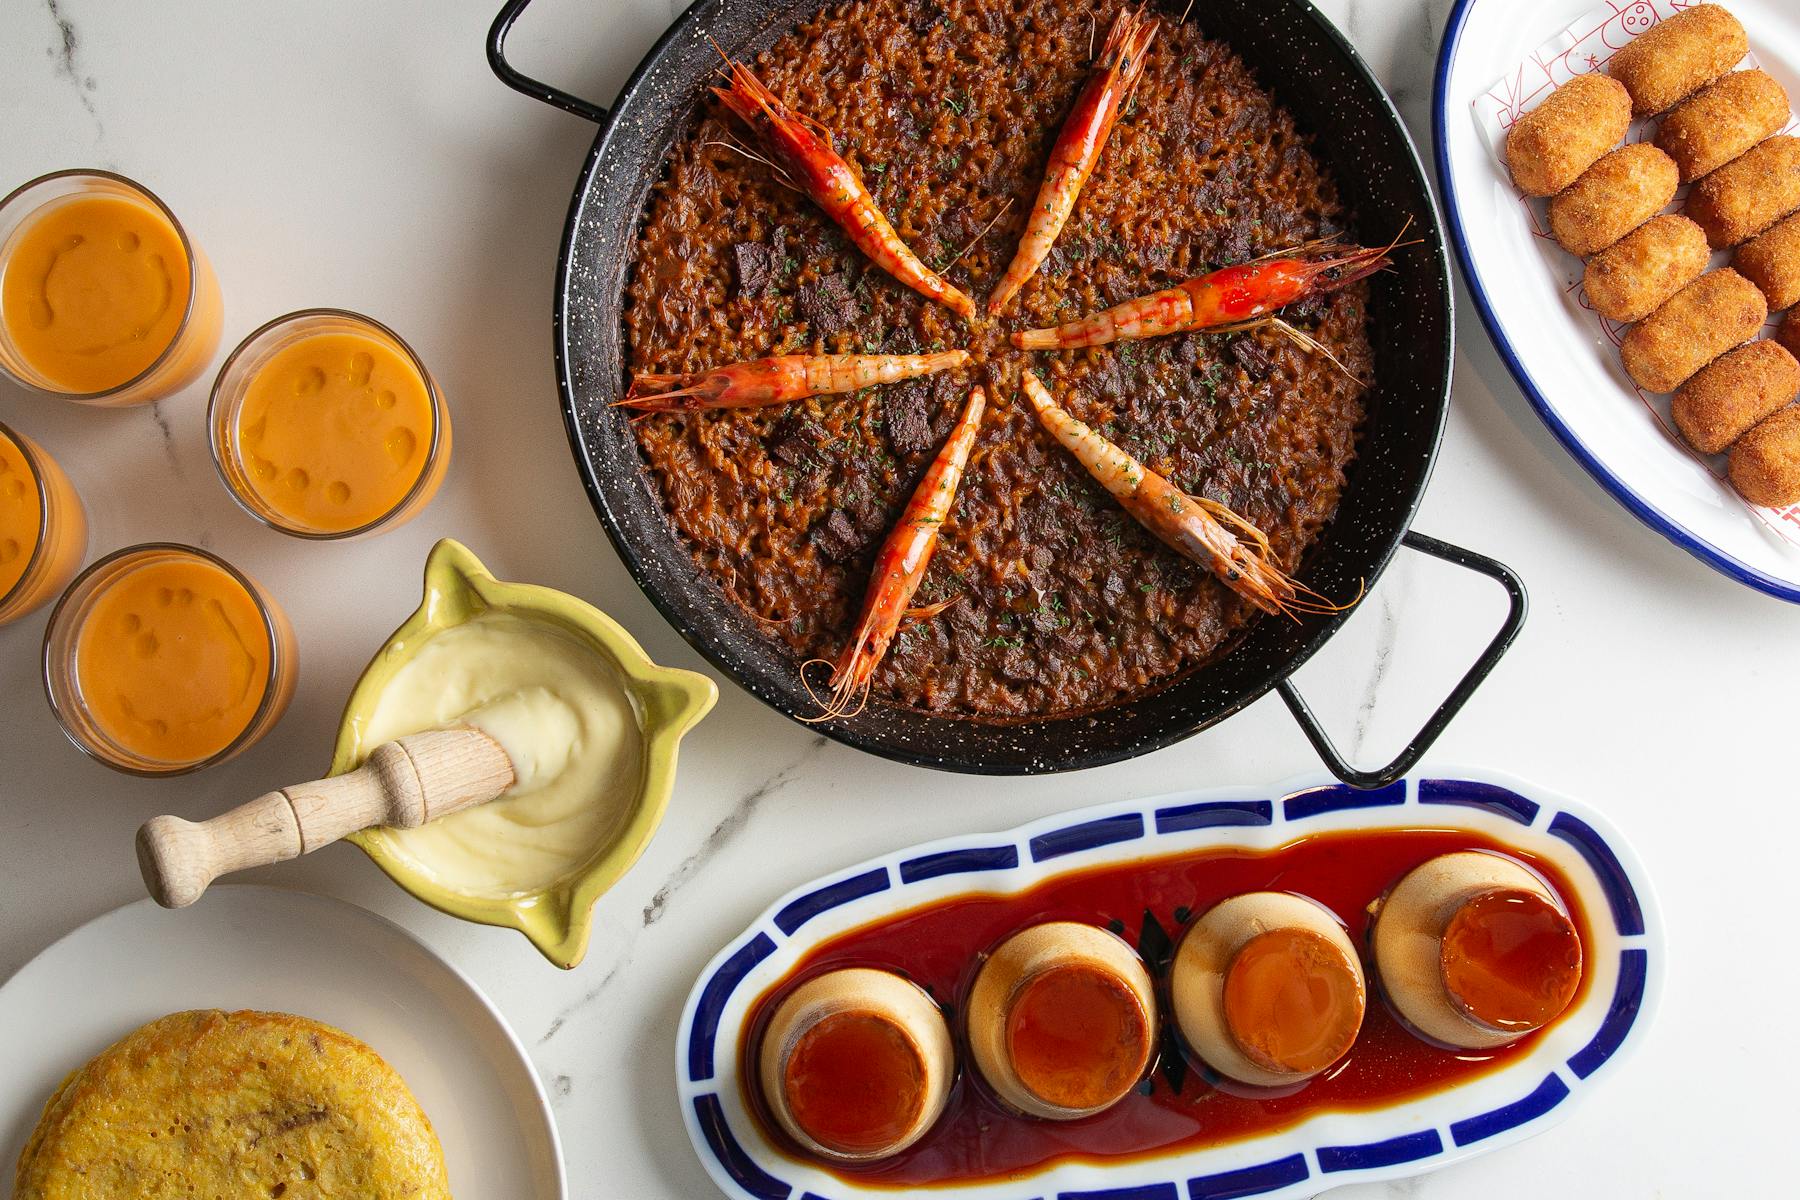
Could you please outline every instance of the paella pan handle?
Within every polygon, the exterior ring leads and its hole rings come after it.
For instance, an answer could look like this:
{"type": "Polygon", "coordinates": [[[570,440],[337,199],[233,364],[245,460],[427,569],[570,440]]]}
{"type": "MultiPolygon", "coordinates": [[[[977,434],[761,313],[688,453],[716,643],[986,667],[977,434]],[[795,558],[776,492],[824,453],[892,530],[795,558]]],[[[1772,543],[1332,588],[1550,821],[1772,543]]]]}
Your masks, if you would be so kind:
{"type": "Polygon", "coordinates": [[[505,56],[505,40],[513,25],[532,0],[508,0],[491,25],[487,43],[487,56],[491,68],[501,81],[523,94],[599,124],[608,120],[608,110],[524,74],[513,67],[505,56]]]}
{"type": "Polygon", "coordinates": [[[1415,765],[1507,651],[1523,624],[1527,610],[1527,598],[1522,580],[1509,568],[1493,559],[1411,530],[1403,538],[1407,547],[1490,577],[1502,585],[1509,597],[1509,612],[1502,627],[1468,671],[1397,757],[1380,769],[1365,771],[1356,769],[1342,757],[1291,680],[1283,679],[1276,686],[1298,724],[1332,773],[1351,786],[1366,789],[1386,786],[1401,777],[1415,765]]]}

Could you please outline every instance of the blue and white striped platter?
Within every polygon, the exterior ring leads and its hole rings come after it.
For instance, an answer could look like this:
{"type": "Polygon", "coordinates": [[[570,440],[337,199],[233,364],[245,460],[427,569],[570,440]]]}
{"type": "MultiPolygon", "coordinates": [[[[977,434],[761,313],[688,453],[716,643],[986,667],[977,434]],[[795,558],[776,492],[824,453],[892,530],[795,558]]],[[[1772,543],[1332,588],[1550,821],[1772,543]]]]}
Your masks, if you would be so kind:
{"type": "Polygon", "coordinates": [[[1422,772],[1382,790],[1361,792],[1313,778],[1262,791],[1241,789],[1177,794],[1077,811],[1003,833],[952,838],[889,854],[810,883],[781,898],[709,963],[687,1000],[678,1030],[677,1083],[689,1136],[711,1176],[728,1196],[750,1200],[846,1200],[897,1195],[892,1188],[864,1186],[776,1148],[746,1109],[737,1060],[742,1030],[755,1000],[813,948],[836,935],[902,911],[957,895],[1017,893],[1064,872],[1219,847],[1271,849],[1312,834],[1357,829],[1431,828],[1469,830],[1550,861],[1570,882],[1590,922],[1585,997],[1526,1052],[1497,1069],[1439,1092],[1367,1111],[1318,1113],[1281,1132],[1216,1146],[1107,1162],[1060,1162],[1027,1179],[940,1185],[933,1194],[958,1200],[1214,1200],[1310,1196],[1333,1185],[1417,1174],[1522,1140],[1558,1121],[1642,1039],[1661,990],[1664,936],[1653,896],[1636,857],[1598,814],[1554,792],[1486,771],[1422,772]]]}

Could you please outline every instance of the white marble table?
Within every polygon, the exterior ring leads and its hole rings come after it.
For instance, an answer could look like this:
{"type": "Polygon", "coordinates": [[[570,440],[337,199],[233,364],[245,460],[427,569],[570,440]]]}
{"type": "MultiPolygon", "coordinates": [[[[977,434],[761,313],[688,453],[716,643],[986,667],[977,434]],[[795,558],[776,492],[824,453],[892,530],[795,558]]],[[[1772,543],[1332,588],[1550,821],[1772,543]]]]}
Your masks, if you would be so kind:
{"type": "MultiPolygon", "coordinates": [[[[449,392],[459,436],[449,483],[425,515],[396,534],[347,546],[305,545],[263,529],[231,506],[205,450],[203,384],[155,408],[103,413],[0,390],[0,418],[43,440],[89,501],[95,554],[143,539],[190,540],[220,552],[271,585],[293,617],[302,645],[300,692],[268,740],[229,766],[172,783],[129,780],[87,761],[59,735],[41,695],[36,661],[44,614],[0,630],[0,977],[81,921],[141,895],[130,833],[154,812],[200,816],[323,767],[342,698],[373,647],[414,606],[424,552],[441,535],[462,538],[501,575],[566,588],[614,613],[663,662],[706,669],[635,588],[593,519],[567,455],[549,352],[552,269],[565,209],[592,127],[506,90],[488,74],[481,43],[498,0],[322,0],[282,6],[224,0],[10,0],[0,11],[0,190],[55,167],[96,164],[138,177],[162,193],[212,255],[226,293],[228,344],[271,315],[311,304],[338,304],[379,314],[415,343],[449,392]]],[[[1527,1144],[1387,1191],[1459,1198],[1770,1195],[1790,1172],[1774,1138],[1791,1138],[1799,1052],[1788,1028],[1800,970],[1779,915],[1793,904],[1785,871],[1799,834],[1788,705],[1800,670],[1800,612],[1725,581],[1639,525],[1585,477],[1532,416],[1464,303],[1453,414],[1417,527],[1503,558],[1528,579],[1534,610],[1518,645],[1437,746],[1435,762],[1492,764],[1579,795],[1612,814],[1658,879],[1673,949],[1665,1004],[1645,1049],[1563,1126],[1527,1144]],[[1708,825],[1677,821],[1674,804],[1701,794],[1715,805],[1708,825]]],[[[1202,736],[1124,766],[1036,780],[965,780],[869,759],[800,729],[727,684],[718,708],[687,745],[669,819],[644,859],[601,904],[588,962],[560,976],[513,933],[460,924],[417,905],[352,848],[334,848],[263,877],[344,897],[400,921],[464,968],[495,998],[529,1047],[556,1103],[575,1197],[702,1198],[715,1194],[683,1135],[670,1078],[676,1012],[699,966],[773,897],[811,876],[901,844],[1175,787],[1271,782],[1316,767],[1310,750],[1273,697],[1202,736]]],[[[1299,677],[1342,741],[1370,761],[1396,749],[1488,635],[1501,607],[1489,584],[1411,556],[1400,559],[1341,637],[1299,677]]],[[[540,0],[513,39],[520,64],[580,94],[608,100],[683,0],[540,0]]],[[[1431,66],[1449,0],[1329,0],[1324,4],[1392,91],[1418,139],[1428,139],[1431,66]]]]}

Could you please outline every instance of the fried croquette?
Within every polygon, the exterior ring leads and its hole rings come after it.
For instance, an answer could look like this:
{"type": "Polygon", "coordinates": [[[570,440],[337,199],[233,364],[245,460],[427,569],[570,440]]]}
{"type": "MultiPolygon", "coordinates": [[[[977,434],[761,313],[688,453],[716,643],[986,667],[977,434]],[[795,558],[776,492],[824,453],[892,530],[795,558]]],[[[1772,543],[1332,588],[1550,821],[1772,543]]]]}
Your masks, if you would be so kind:
{"type": "Polygon", "coordinates": [[[1634,115],[1646,116],[1666,111],[1692,93],[1729,71],[1748,52],[1748,40],[1743,25],[1721,6],[1706,4],[1687,9],[1659,23],[1615,53],[1605,69],[1629,91],[1634,115]]]}
{"type": "Polygon", "coordinates": [[[1764,71],[1753,69],[1728,73],[1663,116],[1654,142],[1677,163],[1682,184],[1692,182],[1734,159],[1786,125],[1790,111],[1788,97],[1780,84],[1764,71]]]}
{"type": "Polygon", "coordinates": [[[1630,122],[1630,98],[1622,84],[1601,74],[1585,74],[1569,80],[1511,127],[1504,147],[1507,163],[1516,184],[1529,196],[1551,196],[1568,187],[1577,177],[1624,137],[1630,122]]]}
{"type": "Polygon", "coordinates": [[[1754,337],[1768,315],[1762,292],[1737,272],[1726,268],[1708,272],[1675,294],[1648,317],[1630,328],[1620,343],[1620,353],[1627,373],[1644,391],[1670,393],[1714,358],[1754,337]]]}
{"type": "Polygon", "coordinates": [[[1622,323],[1640,320],[1705,271],[1710,255],[1704,233],[1694,222],[1678,214],[1656,216],[1587,262],[1583,283],[1590,305],[1603,316],[1622,323]]]}
{"type": "Polygon", "coordinates": [[[1775,340],[1800,359],[1800,308],[1789,309],[1775,333],[1775,340]]]}
{"type": "Polygon", "coordinates": [[[1735,442],[1729,452],[1727,467],[1730,484],[1750,503],[1774,508],[1800,502],[1800,406],[1789,405],[1769,416],[1735,442]]]}
{"type": "Polygon", "coordinates": [[[1757,340],[1730,351],[1699,371],[1676,392],[1670,409],[1681,436],[1696,450],[1709,455],[1719,453],[1762,419],[1791,402],[1800,391],[1800,361],[1780,345],[1770,340],[1757,340]]]}
{"type": "Polygon", "coordinates": [[[1581,257],[1607,248],[1653,216],[1671,201],[1678,185],[1678,170],[1672,158],[1650,143],[1634,143],[1609,152],[1587,169],[1569,188],[1549,199],[1548,214],[1553,237],[1568,251],[1581,257]]]}
{"type": "Polygon", "coordinates": [[[1800,207],[1800,137],[1788,135],[1769,138],[1699,181],[1686,199],[1685,212],[1704,229],[1714,249],[1733,246],[1761,232],[1777,220],[1800,207]]]}
{"type": "Polygon", "coordinates": [[[1732,265],[1762,290],[1772,311],[1788,309],[1800,303],[1800,211],[1782,220],[1737,250],[1732,265]]]}

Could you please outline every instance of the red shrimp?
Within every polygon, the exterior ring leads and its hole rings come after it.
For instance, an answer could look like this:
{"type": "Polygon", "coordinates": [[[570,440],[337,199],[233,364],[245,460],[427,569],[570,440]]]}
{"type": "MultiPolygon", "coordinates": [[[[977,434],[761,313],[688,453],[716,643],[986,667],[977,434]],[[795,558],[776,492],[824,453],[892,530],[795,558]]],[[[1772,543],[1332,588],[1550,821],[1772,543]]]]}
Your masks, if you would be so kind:
{"type": "Polygon", "coordinates": [[[1114,21],[1097,60],[1095,73],[1089,78],[1062,127],[1050,155],[1048,168],[1014,257],[986,305],[989,316],[998,314],[1039,268],[1073,210],[1079,194],[1097,164],[1124,100],[1139,80],[1150,47],[1161,26],[1139,7],[1123,10],[1114,21]]]}
{"type": "Polygon", "coordinates": [[[698,409],[771,406],[818,395],[849,392],[875,385],[896,382],[963,366],[970,358],[965,350],[918,355],[784,355],[731,364],[705,371],[680,374],[635,373],[629,392],[615,405],[651,412],[689,411],[698,409]]]}
{"type": "Polygon", "coordinates": [[[898,521],[878,551],[854,636],[832,665],[829,696],[819,701],[823,711],[814,721],[851,717],[863,709],[874,673],[903,622],[929,620],[958,597],[920,608],[908,607],[923,580],[978,432],[986,401],[984,390],[978,385],[971,390],[963,414],[914,491],[898,521]]]}
{"type": "Polygon", "coordinates": [[[1266,535],[1225,506],[1204,497],[1187,494],[1060,407],[1034,373],[1028,370],[1022,374],[1023,390],[1043,425],[1120,504],[1142,526],[1179,553],[1212,571],[1225,585],[1263,611],[1277,613],[1336,611],[1340,609],[1287,576],[1272,560],[1272,551],[1266,535]]]}
{"type": "Polygon", "coordinates": [[[1070,349],[1245,323],[1265,316],[1301,299],[1335,290],[1365,278],[1386,267],[1398,241],[1382,248],[1347,247],[1329,239],[1214,271],[1055,328],[1019,331],[1011,335],[1014,346],[1023,350],[1070,349]]]}
{"type": "Polygon", "coordinates": [[[933,272],[903,243],[854,170],[833,148],[831,130],[786,106],[741,62],[729,60],[731,84],[713,90],[758,136],[779,170],[824,210],[866,256],[904,285],[942,304],[967,320],[976,310],[972,299],[933,272]]]}

